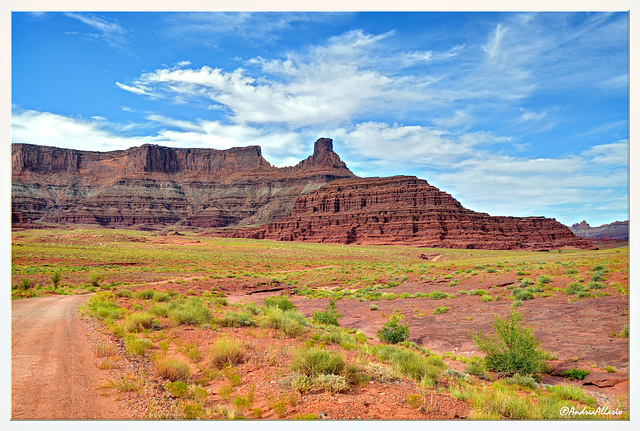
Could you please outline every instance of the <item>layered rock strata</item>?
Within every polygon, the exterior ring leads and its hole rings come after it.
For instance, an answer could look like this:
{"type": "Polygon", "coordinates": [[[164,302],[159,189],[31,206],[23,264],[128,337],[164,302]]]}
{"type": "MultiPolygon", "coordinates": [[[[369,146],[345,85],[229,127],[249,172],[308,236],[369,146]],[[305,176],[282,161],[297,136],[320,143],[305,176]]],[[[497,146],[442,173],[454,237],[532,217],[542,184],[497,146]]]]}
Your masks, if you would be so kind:
{"type": "Polygon", "coordinates": [[[260,147],[254,146],[224,150],[171,148],[148,144],[122,151],[92,152],[24,144],[12,144],[12,208],[27,220],[67,224],[98,224],[103,226],[162,225],[180,225],[206,227],[268,223],[288,214],[298,197],[310,193],[335,178],[355,177],[333,150],[332,139],[321,138],[315,143],[313,155],[293,167],[279,168],[273,166],[262,157],[260,147]]]}
{"type": "Polygon", "coordinates": [[[594,248],[591,243],[573,235],[569,228],[554,220],[542,217],[513,217],[491,216],[466,209],[450,195],[415,177],[398,176],[386,178],[357,178],[336,180],[308,195],[299,198],[288,217],[260,227],[234,232],[236,236],[260,239],[356,244],[404,244],[417,246],[474,249],[525,249],[542,250],[564,248],[594,248]]]}
{"type": "Polygon", "coordinates": [[[627,241],[629,237],[629,221],[616,221],[612,223],[595,227],[591,227],[584,219],[581,223],[572,224],[571,228],[572,232],[579,237],[591,239],[607,239],[627,241]]]}

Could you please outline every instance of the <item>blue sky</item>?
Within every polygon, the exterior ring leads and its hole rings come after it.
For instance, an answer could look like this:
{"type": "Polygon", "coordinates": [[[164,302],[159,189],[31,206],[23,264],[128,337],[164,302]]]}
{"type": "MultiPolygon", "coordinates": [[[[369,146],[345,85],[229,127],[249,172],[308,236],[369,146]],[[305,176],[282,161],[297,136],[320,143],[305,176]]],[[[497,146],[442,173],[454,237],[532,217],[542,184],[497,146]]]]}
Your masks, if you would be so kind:
{"type": "Polygon", "coordinates": [[[318,137],[333,137],[334,148],[355,174],[362,176],[415,175],[456,197],[466,208],[495,215],[552,217],[567,225],[586,219],[592,226],[628,218],[628,13],[417,13],[301,13],[150,13],[114,12],[12,13],[12,141],[88,150],[109,151],[149,143],[179,147],[230,148],[236,146],[261,145],[265,159],[277,166],[293,165],[310,154],[318,137]]]}

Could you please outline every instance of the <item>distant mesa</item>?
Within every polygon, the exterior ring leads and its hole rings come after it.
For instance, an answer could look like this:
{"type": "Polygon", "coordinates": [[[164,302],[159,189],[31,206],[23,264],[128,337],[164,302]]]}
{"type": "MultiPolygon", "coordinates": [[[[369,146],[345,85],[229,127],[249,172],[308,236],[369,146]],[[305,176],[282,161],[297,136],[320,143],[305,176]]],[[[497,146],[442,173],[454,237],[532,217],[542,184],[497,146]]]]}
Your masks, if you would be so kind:
{"type": "Polygon", "coordinates": [[[12,144],[12,217],[15,227],[28,227],[49,224],[67,225],[90,224],[112,227],[135,227],[141,229],[186,226],[213,228],[221,235],[267,239],[360,244],[408,244],[416,246],[456,248],[514,249],[595,248],[591,242],[577,237],[565,225],[543,217],[496,217],[466,209],[450,195],[415,177],[361,178],[355,176],[333,150],[333,140],[321,137],[315,142],[313,154],[293,167],[276,168],[262,157],[260,146],[243,147],[226,150],[173,148],[147,144],[121,151],[101,152],[74,150],[26,144],[12,144]]]}
{"type": "Polygon", "coordinates": [[[604,239],[627,241],[629,237],[629,221],[616,221],[612,223],[595,227],[591,227],[584,219],[582,222],[573,224],[570,229],[577,236],[582,238],[599,240],[604,239]]]}

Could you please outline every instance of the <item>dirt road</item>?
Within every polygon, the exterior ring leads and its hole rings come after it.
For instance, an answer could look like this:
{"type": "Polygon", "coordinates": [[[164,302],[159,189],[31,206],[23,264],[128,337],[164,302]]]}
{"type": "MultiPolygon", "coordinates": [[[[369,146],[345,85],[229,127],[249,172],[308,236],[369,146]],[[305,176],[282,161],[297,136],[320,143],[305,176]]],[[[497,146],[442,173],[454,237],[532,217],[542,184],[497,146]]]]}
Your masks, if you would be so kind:
{"type": "Polygon", "coordinates": [[[84,303],[88,296],[56,296],[12,301],[12,419],[116,419],[122,416],[116,402],[110,397],[99,396],[97,389],[107,378],[106,373],[95,366],[95,358],[88,340],[86,328],[77,310],[78,306],[84,303]]]}

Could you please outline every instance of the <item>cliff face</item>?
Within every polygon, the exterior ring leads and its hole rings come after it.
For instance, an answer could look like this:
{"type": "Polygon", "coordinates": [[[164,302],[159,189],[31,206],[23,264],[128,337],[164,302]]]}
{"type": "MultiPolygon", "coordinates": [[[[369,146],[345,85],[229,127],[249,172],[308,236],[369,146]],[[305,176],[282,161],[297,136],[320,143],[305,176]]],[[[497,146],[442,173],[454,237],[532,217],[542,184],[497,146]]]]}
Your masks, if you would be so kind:
{"type": "Polygon", "coordinates": [[[594,239],[601,239],[608,238],[614,240],[628,240],[629,234],[629,221],[619,221],[595,227],[591,227],[584,219],[581,223],[576,223],[571,226],[571,231],[576,235],[583,238],[594,239]]]}
{"type": "Polygon", "coordinates": [[[155,225],[178,224],[205,227],[219,227],[246,223],[259,224],[273,221],[289,212],[297,197],[309,193],[334,179],[354,176],[333,150],[331,139],[321,139],[316,143],[314,154],[296,166],[287,168],[275,168],[263,158],[259,146],[245,147],[226,150],[169,148],[153,145],[145,145],[123,151],[93,152],[23,144],[12,144],[12,208],[29,220],[59,223],[84,223],[108,226],[155,225]]]}
{"type": "Polygon", "coordinates": [[[315,242],[371,244],[405,244],[418,246],[454,248],[510,249],[593,248],[592,244],[573,235],[569,228],[551,219],[540,217],[496,217],[466,209],[450,195],[415,177],[398,176],[388,178],[342,179],[331,182],[309,195],[300,197],[288,217],[267,225],[233,233],[237,236],[262,239],[310,241],[315,242]]]}

